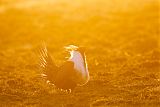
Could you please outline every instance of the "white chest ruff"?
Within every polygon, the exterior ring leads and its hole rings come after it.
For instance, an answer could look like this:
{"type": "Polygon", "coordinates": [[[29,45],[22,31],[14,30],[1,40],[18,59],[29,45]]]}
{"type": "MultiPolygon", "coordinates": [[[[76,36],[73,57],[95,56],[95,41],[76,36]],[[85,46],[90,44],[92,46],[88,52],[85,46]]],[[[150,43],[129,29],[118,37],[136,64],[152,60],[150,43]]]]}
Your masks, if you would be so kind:
{"type": "Polygon", "coordinates": [[[84,60],[80,52],[76,51],[71,51],[71,57],[69,58],[69,62],[70,61],[74,62],[74,69],[76,70],[76,74],[77,74],[75,78],[76,78],[76,79],[79,83],[79,85],[82,85],[88,82],[89,76],[87,64],[86,65],[85,58],[84,60]]]}

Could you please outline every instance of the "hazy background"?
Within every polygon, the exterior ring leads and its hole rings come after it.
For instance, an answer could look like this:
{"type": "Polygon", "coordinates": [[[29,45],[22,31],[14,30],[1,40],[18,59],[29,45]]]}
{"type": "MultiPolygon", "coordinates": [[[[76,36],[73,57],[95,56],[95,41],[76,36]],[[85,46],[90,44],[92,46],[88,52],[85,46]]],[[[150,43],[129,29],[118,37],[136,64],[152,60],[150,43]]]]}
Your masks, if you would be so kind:
{"type": "Polygon", "coordinates": [[[0,0],[0,104],[3,106],[21,106],[34,107],[38,106],[57,107],[86,107],[90,106],[95,107],[104,107],[125,106],[123,105],[134,107],[132,106],[156,107],[160,102],[160,39],[159,28],[160,22],[159,13],[160,13],[158,0],[87,0],[19,0],[0,0]],[[67,94],[59,91],[53,86],[48,85],[37,75],[40,73],[37,66],[38,60],[37,56],[35,52],[37,48],[44,40],[48,48],[58,65],[63,64],[64,58],[68,54],[64,51],[63,47],[70,44],[74,44],[80,46],[87,46],[87,51],[86,52],[91,79],[87,85],[82,87],[77,87],[72,94],[67,94]]]}

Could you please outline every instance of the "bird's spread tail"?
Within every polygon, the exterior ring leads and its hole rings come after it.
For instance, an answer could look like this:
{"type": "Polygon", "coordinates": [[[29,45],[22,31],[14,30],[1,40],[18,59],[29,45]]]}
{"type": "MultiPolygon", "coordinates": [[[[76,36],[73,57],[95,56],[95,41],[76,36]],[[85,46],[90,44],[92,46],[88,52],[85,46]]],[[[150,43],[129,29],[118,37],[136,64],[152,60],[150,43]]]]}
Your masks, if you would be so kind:
{"type": "Polygon", "coordinates": [[[42,75],[45,79],[46,78],[47,81],[49,81],[54,84],[56,76],[58,71],[58,67],[57,67],[49,53],[45,44],[44,42],[39,48],[38,50],[39,56],[39,66],[41,73],[42,71],[42,75]]]}

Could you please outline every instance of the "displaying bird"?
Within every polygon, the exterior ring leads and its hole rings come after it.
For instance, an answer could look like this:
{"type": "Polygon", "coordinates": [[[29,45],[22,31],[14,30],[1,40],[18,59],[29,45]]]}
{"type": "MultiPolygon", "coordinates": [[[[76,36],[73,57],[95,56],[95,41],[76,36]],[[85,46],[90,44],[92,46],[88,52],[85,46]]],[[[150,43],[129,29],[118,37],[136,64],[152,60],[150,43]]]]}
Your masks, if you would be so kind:
{"type": "Polygon", "coordinates": [[[40,67],[42,71],[42,76],[46,78],[47,81],[49,81],[49,83],[53,84],[58,88],[63,90],[70,91],[70,92],[77,86],[82,86],[86,84],[89,80],[89,75],[87,63],[85,53],[85,51],[83,47],[80,47],[72,45],[66,46],[65,49],[70,53],[70,57],[60,66],[57,66],[53,60],[47,49],[45,44],[39,49],[40,57],[40,67]]]}

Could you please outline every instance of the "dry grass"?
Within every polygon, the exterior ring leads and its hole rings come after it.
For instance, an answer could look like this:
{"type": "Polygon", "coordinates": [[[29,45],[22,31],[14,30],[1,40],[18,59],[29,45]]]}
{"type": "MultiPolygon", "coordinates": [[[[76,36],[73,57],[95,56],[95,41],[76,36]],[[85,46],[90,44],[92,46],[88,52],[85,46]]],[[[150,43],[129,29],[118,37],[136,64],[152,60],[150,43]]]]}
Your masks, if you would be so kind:
{"type": "Polygon", "coordinates": [[[138,0],[132,1],[123,0],[121,3],[117,0],[112,2],[103,0],[98,1],[94,0],[94,1],[87,0],[82,2],[78,1],[73,3],[61,0],[61,1],[54,3],[48,0],[45,1],[41,0],[38,2],[25,2],[18,0],[13,1],[9,0],[8,1],[2,0],[0,3],[0,70],[0,106],[5,107],[19,106],[28,107],[107,107],[157,107],[160,103],[160,46],[159,30],[158,1],[154,0],[142,1],[138,4],[138,0]],[[69,94],[59,91],[53,86],[47,84],[39,77],[39,73],[37,65],[38,60],[35,51],[42,41],[45,41],[48,46],[48,48],[58,64],[62,64],[64,57],[68,54],[63,51],[63,46],[70,44],[74,44],[84,46],[88,49],[86,53],[87,55],[90,74],[91,78],[88,84],[82,87],[77,87],[73,93],[69,94]]]}

